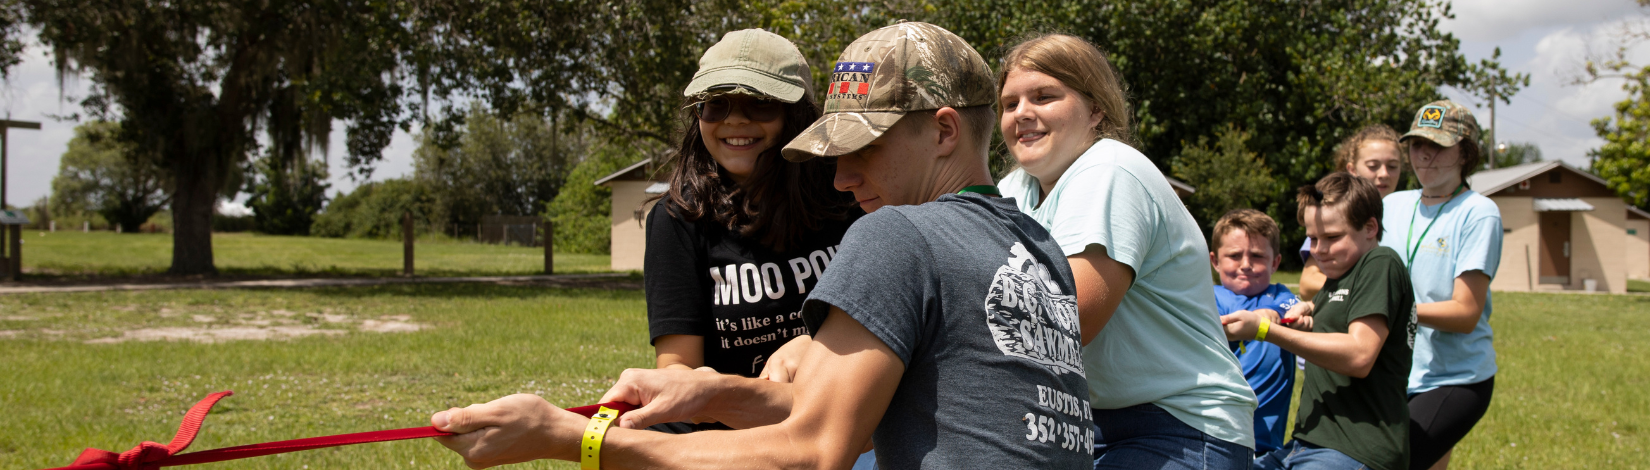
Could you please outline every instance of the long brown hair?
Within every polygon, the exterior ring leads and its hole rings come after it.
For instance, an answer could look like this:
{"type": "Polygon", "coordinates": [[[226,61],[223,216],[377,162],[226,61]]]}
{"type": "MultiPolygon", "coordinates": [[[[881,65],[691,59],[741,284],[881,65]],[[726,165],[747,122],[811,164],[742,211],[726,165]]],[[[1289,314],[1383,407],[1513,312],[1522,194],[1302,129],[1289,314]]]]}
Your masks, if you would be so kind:
{"type": "Polygon", "coordinates": [[[1102,121],[1096,127],[1097,139],[1113,139],[1132,146],[1136,145],[1131,128],[1132,115],[1128,101],[1126,85],[1100,49],[1084,39],[1064,34],[1044,34],[1028,38],[1008,51],[999,70],[997,84],[1000,91],[1010,72],[1016,68],[1045,74],[1078,92],[1090,106],[1103,113],[1102,121]]]}
{"type": "Polygon", "coordinates": [[[696,114],[691,107],[684,107],[684,124],[681,139],[672,159],[673,167],[668,194],[659,196],[677,216],[690,223],[706,219],[742,236],[755,238],[764,245],[776,251],[783,251],[799,242],[807,232],[820,229],[825,221],[847,219],[853,200],[833,187],[835,159],[813,159],[800,163],[788,161],[780,156],[780,150],[822,115],[820,109],[811,96],[804,95],[798,102],[784,105],[783,124],[777,143],[761,154],[750,176],[741,183],[736,182],[712,157],[703,140],[696,114]]]}

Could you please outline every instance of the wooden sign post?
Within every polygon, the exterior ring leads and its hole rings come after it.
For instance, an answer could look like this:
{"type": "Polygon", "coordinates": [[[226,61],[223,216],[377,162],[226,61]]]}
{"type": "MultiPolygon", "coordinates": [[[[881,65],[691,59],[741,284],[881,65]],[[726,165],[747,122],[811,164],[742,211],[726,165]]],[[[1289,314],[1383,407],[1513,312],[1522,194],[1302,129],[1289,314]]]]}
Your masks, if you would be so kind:
{"type": "Polygon", "coordinates": [[[402,220],[403,224],[404,261],[403,276],[412,276],[414,272],[414,247],[413,218],[411,212],[405,212],[402,220]]]}
{"type": "MultiPolygon", "coordinates": [[[[0,215],[0,232],[6,240],[5,247],[6,252],[2,264],[7,278],[18,282],[21,278],[21,237],[22,225],[29,223],[27,217],[16,211],[6,210],[4,215],[0,215]]],[[[5,120],[0,120],[0,211],[7,208],[6,194],[9,190],[8,169],[9,128],[40,130],[42,125],[38,122],[5,120]]]]}
{"type": "Polygon", "coordinates": [[[548,218],[544,218],[544,223],[540,225],[544,227],[544,274],[556,274],[556,251],[553,250],[556,245],[556,224],[548,218]]]}

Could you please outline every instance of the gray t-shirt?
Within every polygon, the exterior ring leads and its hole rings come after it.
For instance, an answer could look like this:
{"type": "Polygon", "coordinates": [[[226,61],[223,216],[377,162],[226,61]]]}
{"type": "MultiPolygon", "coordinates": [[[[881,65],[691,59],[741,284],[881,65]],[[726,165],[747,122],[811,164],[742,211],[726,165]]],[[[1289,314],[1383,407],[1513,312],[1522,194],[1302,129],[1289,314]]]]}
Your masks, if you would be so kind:
{"type": "Polygon", "coordinates": [[[831,306],[839,307],[883,341],[905,363],[905,373],[873,437],[880,468],[1003,468],[1092,469],[1092,420],[1083,365],[1074,283],[1067,261],[1046,230],[1017,209],[1013,200],[969,194],[943,196],[931,204],[885,207],[857,221],[845,235],[836,258],[803,307],[804,318],[816,332],[831,306]]]}

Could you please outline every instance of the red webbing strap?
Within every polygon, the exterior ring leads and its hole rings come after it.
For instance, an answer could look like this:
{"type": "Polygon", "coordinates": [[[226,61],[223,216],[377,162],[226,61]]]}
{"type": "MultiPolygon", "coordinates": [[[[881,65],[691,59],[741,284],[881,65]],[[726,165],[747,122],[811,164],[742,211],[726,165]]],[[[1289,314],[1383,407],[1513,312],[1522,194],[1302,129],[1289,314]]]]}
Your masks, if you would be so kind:
{"type": "MultiPolygon", "coordinates": [[[[206,463],[356,444],[392,441],[452,435],[429,426],[318,437],[230,447],[178,455],[192,443],[210,409],[222,398],[232,395],[232,390],[210,394],[186,413],[178,432],[167,446],[152,442],[145,442],[132,449],[120,454],[98,449],[86,449],[71,465],[47,470],[152,470],[164,467],[206,463]]],[[[636,406],[623,403],[606,403],[570,408],[566,410],[588,417],[605,405],[622,413],[636,409],[636,406]]]]}

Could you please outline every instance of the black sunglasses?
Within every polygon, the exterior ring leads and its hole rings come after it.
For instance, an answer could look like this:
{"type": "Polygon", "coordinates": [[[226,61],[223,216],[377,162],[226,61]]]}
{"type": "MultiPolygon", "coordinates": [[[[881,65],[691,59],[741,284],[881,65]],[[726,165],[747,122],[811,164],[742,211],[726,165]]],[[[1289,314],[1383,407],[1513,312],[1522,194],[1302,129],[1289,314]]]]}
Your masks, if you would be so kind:
{"type": "Polygon", "coordinates": [[[696,104],[696,112],[700,121],[706,123],[717,123],[723,121],[732,113],[733,109],[738,108],[743,116],[752,121],[759,122],[770,122],[780,118],[783,113],[783,103],[761,99],[742,97],[717,96],[696,104]]]}

